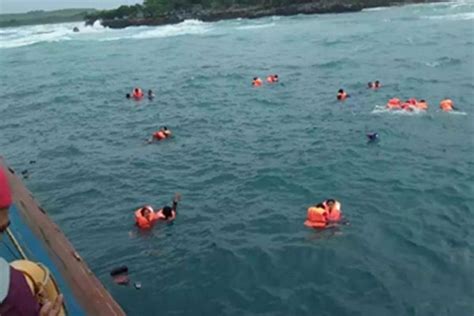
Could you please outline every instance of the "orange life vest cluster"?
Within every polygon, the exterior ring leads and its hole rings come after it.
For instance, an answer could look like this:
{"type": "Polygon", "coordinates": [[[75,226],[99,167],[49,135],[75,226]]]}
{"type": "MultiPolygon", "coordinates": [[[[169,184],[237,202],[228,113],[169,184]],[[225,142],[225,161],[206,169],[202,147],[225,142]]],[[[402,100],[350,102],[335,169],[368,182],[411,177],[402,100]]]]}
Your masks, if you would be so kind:
{"type": "Polygon", "coordinates": [[[386,107],[386,108],[394,110],[399,110],[412,111],[416,109],[421,110],[427,110],[428,108],[428,103],[424,100],[417,101],[415,98],[411,98],[404,102],[401,102],[401,100],[397,98],[392,98],[387,102],[386,107]]]}
{"type": "Polygon", "coordinates": [[[155,212],[151,206],[147,205],[141,208],[140,208],[135,211],[135,222],[137,226],[141,229],[148,229],[152,228],[157,221],[164,220],[173,221],[176,217],[176,213],[173,209],[170,217],[166,217],[163,212],[163,208],[156,212],[155,212]],[[149,211],[145,217],[144,213],[145,209],[149,211]]]}
{"type": "Polygon", "coordinates": [[[321,205],[317,206],[312,206],[307,209],[307,218],[303,225],[313,228],[323,228],[327,227],[331,223],[335,223],[340,221],[342,216],[341,211],[341,206],[340,202],[336,201],[332,209],[328,205],[326,200],[321,205]]]}
{"type": "MultiPolygon", "coordinates": [[[[268,75],[266,78],[266,82],[270,84],[277,83],[279,80],[279,78],[277,74],[271,74],[273,75],[268,75]]],[[[262,79],[258,77],[254,77],[252,81],[252,86],[255,87],[259,87],[263,86],[263,82],[264,83],[262,79]]]]}

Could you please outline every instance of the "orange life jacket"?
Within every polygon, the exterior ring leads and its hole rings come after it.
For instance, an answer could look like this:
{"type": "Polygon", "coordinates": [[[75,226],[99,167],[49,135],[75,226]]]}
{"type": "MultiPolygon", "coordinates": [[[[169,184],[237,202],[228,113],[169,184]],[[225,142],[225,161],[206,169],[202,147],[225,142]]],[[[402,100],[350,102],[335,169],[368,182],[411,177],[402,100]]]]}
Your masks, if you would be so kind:
{"type": "Polygon", "coordinates": [[[257,80],[253,80],[252,85],[256,87],[259,87],[263,85],[263,81],[259,78],[255,79],[257,80]]]}
{"type": "Polygon", "coordinates": [[[417,102],[416,105],[417,108],[422,110],[426,110],[428,109],[428,105],[427,103],[423,101],[424,102],[417,102]]]}
{"type": "Polygon", "coordinates": [[[133,97],[137,99],[139,99],[143,97],[143,91],[139,88],[135,89],[134,89],[133,93],[133,97]]]}
{"type": "Polygon", "coordinates": [[[413,111],[412,104],[407,102],[401,104],[401,109],[408,111],[413,111]]]}
{"type": "Polygon", "coordinates": [[[400,99],[396,98],[393,98],[389,100],[386,106],[386,107],[391,109],[394,108],[400,108],[401,104],[399,103],[401,103],[400,99]]]}
{"type": "Polygon", "coordinates": [[[161,140],[167,138],[166,132],[165,134],[164,132],[160,130],[160,131],[155,132],[153,135],[153,137],[154,137],[159,140],[161,140]]]}
{"type": "Polygon", "coordinates": [[[312,206],[314,207],[309,207],[307,210],[307,219],[304,223],[304,225],[309,227],[316,228],[325,228],[328,223],[326,216],[327,213],[325,209],[312,206]]]}
{"type": "Polygon", "coordinates": [[[448,112],[453,110],[453,101],[449,99],[445,99],[440,102],[440,108],[444,111],[448,112]]]}
{"type": "Polygon", "coordinates": [[[409,98],[411,99],[407,100],[407,103],[413,105],[415,105],[416,107],[417,101],[415,98],[409,98]]]}
{"type": "Polygon", "coordinates": [[[152,207],[150,206],[145,206],[143,207],[147,209],[151,212],[149,217],[147,217],[143,216],[142,211],[143,208],[140,208],[135,211],[135,221],[138,227],[142,229],[148,229],[152,226],[155,219],[155,214],[152,207]]]}
{"type": "Polygon", "coordinates": [[[338,93],[337,98],[338,100],[342,101],[346,99],[347,99],[348,95],[346,92],[341,92],[343,93],[338,93]]]}
{"type": "Polygon", "coordinates": [[[332,212],[330,209],[328,205],[327,206],[327,201],[324,201],[323,204],[327,213],[326,217],[328,221],[336,222],[340,220],[341,218],[341,206],[340,202],[336,201],[335,202],[332,212]]]}

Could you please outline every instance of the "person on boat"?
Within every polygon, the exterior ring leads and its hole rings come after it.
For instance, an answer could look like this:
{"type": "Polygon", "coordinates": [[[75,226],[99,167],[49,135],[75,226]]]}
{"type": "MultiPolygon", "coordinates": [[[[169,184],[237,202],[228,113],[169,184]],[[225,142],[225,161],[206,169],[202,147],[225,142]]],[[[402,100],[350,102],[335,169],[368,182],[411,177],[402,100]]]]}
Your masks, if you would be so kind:
{"type": "Polygon", "coordinates": [[[169,206],[165,206],[159,210],[155,212],[151,206],[147,205],[136,210],[135,213],[135,221],[137,226],[142,229],[148,229],[152,228],[154,224],[158,221],[166,221],[171,222],[176,218],[177,210],[177,206],[180,199],[180,194],[176,193],[171,207],[169,206]]]}
{"type": "Polygon", "coordinates": [[[7,175],[4,169],[0,168],[0,233],[4,232],[10,224],[9,213],[9,208],[12,202],[12,198],[9,184],[7,175]]]}
{"type": "Polygon", "coordinates": [[[161,129],[153,133],[152,137],[148,140],[148,143],[152,143],[154,141],[159,141],[163,140],[172,136],[172,132],[165,126],[161,128],[159,128],[161,129]]]}
{"type": "Polygon", "coordinates": [[[267,76],[266,80],[268,84],[269,83],[277,83],[279,80],[279,78],[277,74],[275,74],[267,76]]]}
{"type": "Polygon", "coordinates": [[[140,100],[142,99],[144,95],[142,90],[141,89],[137,87],[138,88],[134,88],[132,95],[135,100],[140,100]]]}
{"type": "Polygon", "coordinates": [[[149,90],[148,91],[148,98],[150,101],[154,99],[155,95],[151,89],[149,90]]]}
{"type": "Polygon", "coordinates": [[[34,295],[27,281],[26,276],[24,273],[10,266],[4,258],[0,257],[0,315],[10,316],[56,316],[60,315],[63,309],[63,295],[61,294],[52,302],[48,300],[40,302],[38,300],[34,295]]]}
{"type": "Polygon", "coordinates": [[[346,99],[351,96],[347,94],[343,89],[339,89],[338,92],[337,96],[337,100],[342,101],[346,100],[346,99]]]}
{"type": "Polygon", "coordinates": [[[452,100],[448,98],[444,98],[440,103],[440,109],[445,112],[449,112],[455,110],[457,110],[456,109],[452,100]]]}
{"type": "Polygon", "coordinates": [[[261,87],[263,85],[263,81],[258,77],[254,77],[252,82],[252,86],[255,87],[261,87]]]}

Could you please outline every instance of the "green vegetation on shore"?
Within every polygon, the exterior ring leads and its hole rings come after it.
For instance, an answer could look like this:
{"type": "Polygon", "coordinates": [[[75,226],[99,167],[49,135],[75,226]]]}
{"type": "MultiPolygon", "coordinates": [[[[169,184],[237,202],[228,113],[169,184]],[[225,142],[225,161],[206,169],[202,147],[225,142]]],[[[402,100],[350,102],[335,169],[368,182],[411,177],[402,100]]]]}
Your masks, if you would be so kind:
{"type": "Polygon", "coordinates": [[[31,11],[26,13],[12,14],[0,14],[0,27],[9,27],[25,25],[45,24],[56,23],[83,21],[87,15],[97,12],[95,9],[62,9],[64,10],[46,11],[31,11]]]}

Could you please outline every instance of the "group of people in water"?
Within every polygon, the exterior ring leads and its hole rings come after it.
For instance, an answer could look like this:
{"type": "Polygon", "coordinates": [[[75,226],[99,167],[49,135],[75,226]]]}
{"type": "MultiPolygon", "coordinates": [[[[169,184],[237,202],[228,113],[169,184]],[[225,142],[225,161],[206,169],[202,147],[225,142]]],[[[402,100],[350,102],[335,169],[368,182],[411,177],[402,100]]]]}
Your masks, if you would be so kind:
{"type": "MultiPolygon", "coordinates": [[[[333,199],[328,199],[307,209],[307,217],[304,223],[306,227],[321,229],[332,227],[342,222],[342,218],[341,203],[333,199]]],[[[150,229],[157,222],[161,221],[168,222],[173,221],[176,217],[177,204],[179,200],[179,193],[174,197],[172,207],[166,206],[155,212],[152,207],[148,205],[141,207],[135,211],[135,221],[137,226],[142,229],[150,229]]],[[[428,108],[428,104],[424,99],[418,100],[414,98],[410,98],[404,102],[397,98],[392,98],[386,103],[386,108],[392,110],[403,110],[407,111],[422,110],[426,111],[428,108]]],[[[160,141],[171,137],[172,132],[165,126],[153,133],[148,142],[160,141]]],[[[445,98],[440,103],[440,109],[446,112],[456,110],[452,100],[445,98]]],[[[135,88],[131,94],[127,94],[127,98],[132,98],[136,100],[140,100],[145,96],[140,88],[135,88]]],[[[343,89],[339,89],[336,100],[343,101],[351,96],[343,89]]],[[[279,78],[277,74],[272,74],[266,77],[266,83],[271,84],[279,82],[279,78]]],[[[253,87],[261,87],[265,83],[260,77],[253,77],[252,84],[253,87]]],[[[382,86],[379,80],[368,83],[368,88],[374,90],[380,89],[382,86]]],[[[369,142],[378,140],[378,135],[376,132],[367,134],[369,142]]],[[[154,96],[153,92],[149,89],[147,97],[151,100],[154,96]]]]}
{"type": "MultiPolygon", "coordinates": [[[[416,110],[421,110],[425,111],[428,110],[428,105],[427,101],[423,99],[419,100],[411,98],[403,102],[398,98],[390,98],[385,107],[390,110],[402,110],[412,112],[416,110]]],[[[447,112],[458,110],[454,106],[453,100],[446,98],[440,101],[439,106],[442,111],[447,112]]],[[[343,89],[339,89],[336,98],[340,101],[344,101],[351,96],[343,89]]],[[[378,80],[376,81],[368,83],[368,89],[376,90],[382,87],[378,80]]]]}
{"type": "Polygon", "coordinates": [[[137,226],[141,229],[149,229],[153,227],[155,223],[162,221],[163,222],[172,222],[176,218],[177,212],[177,206],[181,196],[178,192],[173,199],[172,206],[165,206],[157,211],[154,210],[152,206],[148,205],[141,207],[135,211],[135,222],[137,226]]]}
{"type": "Polygon", "coordinates": [[[328,199],[324,201],[313,206],[310,206],[307,210],[307,217],[304,225],[310,228],[323,229],[333,227],[342,221],[341,203],[333,199],[328,199]]]}
{"type": "MultiPolygon", "coordinates": [[[[131,93],[127,93],[126,96],[127,99],[132,99],[132,98],[137,101],[139,101],[143,99],[145,95],[142,89],[137,87],[133,89],[131,93]]],[[[147,97],[150,101],[154,99],[155,95],[151,89],[149,91],[148,89],[147,97]]]]}
{"type": "MultiPolygon", "coordinates": [[[[386,108],[392,110],[403,110],[411,112],[415,110],[421,110],[425,111],[428,110],[428,103],[423,99],[418,101],[414,98],[409,99],[404,102],[397,98],[392,98],[386,103],[386,108]]],[[[457,110],[454,106],[454,102],[450,99],[446,98],[440,101],[439,106],[441,110],[445,112],[449,112],[457,110]]]]}
{"type": "MultiPolygon", "coordinates": [[[[277,74],[271,74],[266,77],[266,82],[269,84],[279,83],[279,78],[277,74]]],[[[259,77],[254,77],[252,81],[252,86],[255,87],[259,87],[263,86],[263,80],[259,77]]]]}

